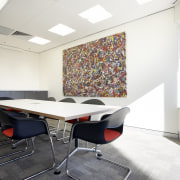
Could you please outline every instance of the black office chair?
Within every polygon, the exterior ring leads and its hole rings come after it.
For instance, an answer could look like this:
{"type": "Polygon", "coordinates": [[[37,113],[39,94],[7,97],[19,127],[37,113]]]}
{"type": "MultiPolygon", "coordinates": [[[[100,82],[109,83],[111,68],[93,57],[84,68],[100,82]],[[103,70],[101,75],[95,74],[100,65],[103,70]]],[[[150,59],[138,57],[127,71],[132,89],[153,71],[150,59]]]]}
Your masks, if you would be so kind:
{"type": "MultiPolygon", "coordinates": [[[[124,179],[127,179],[131,172],[131,171],[128,167],[122,166],[111,161],[107,160],[104,158],[102,158],[102,154],[101,151],[97,150],[97,144],[107,144],[113,141],[122,135],[123,131],[123,128],[124,120],[126,116],[130,111],[129,107],[125,107],[113,113],[114,114],[104,116],[101,121],[89,121],[81,123],[77,123],[73,125],[71,131],[70,140],[67,158],[66,163],[66,171],[67,175],[74,179],[79,179],[70,174],[69,169],[69,158],[78,151],[82,150],[84,151],[88,151],[95,152],[98,159],[101,159],[107,161],[116,165],[124,168],[127,169],[127,173],[124,179]],[[96,144],[96,148],[85,148],[77,147],[71,154],[71,147],[73,139],[79,139],[87,141],[96,144]]],[[[58,174],[59,169],[57,168],[55,173],[58,174]]]]}
{"type": "MultiPolygon", "coordinates": [[[[48,121],[49,117],[48,120],[46,117],[34,115],[33,117],[37,118],[46,119],[48,123],[51,135],[55,136],[53,135],[55,135],[55,130],[54,126],[51,125],[50,121],[48,121]]],[[[57,100],[53,97],[49,97],[45,100],[50,101],[55,101],[57,100]]]]}
{"type": "Polygon", "coordinates": [[[12,100],[14,98],[8,97],[0,97],[0,100],[12,100]]]}
{"type": "MultiPolygon", "coordinates": [[[[65,121],[64,129],[63,134],[63,141],[64,143],[68,143],[70,141],[65,141],[64,136],[65,138],[66,126],[67,123],[74,124],[78,122],[82,122],[89,121],[91,120],[91,116],[85,116],[87,117],[82,117],[77,119],[69,120],[65,121]]],[[[83,104],[87,104],[100,105],[105,105],[104,102],[100,101],[102,100],[96,99],[91,99],[87,100],[81,103],[83,104]]]]}
{"type": "Polygon", "coordinates": [[[64,98],[60,100],[59,101],[59,102],[63,102],[72,103],[76,103],[76,101],[72,98],[64,98]]]}
{"type": "MultiPolygon", "coordinates": [[[[12,98],[8,97],[0,97],[0,100],[12,100],[12,98]]],[[[1,124],[0,122],[0,126],[1,128],[1,124]]],[[[2,109],[1,107],[0,109],[2,109]]]]}
{"type": "MultiPolygon", "coordinates": [[[[51,138],[48,126],[46,121],[42,119],[30,118],[21,117],[13,115],[9,115],[7,111],[1,110],[0,111],[0,119],[2,126],[2,133],[6,136],[13,139],[17,140],[26,139],[27,141],[30,140],[31,142],[32,143],[27,143],[27,147],[25,149],[26,152],[28,148],[31,144],[32,151],[30,153],[28,152],[27,154],[17,157],[14,158],[4,162],[1,162],[0,165],[1,166],[19,159],[24,158],[33,154],[34,152],[34,137],[35,137],[42,134],[46,134],[49,138],[52,154],[53,159],[53,163],[52,166],[33,175],[25,179],[29,179],[39,175],[48,171],[55,167],[55,157],[52,139],[51,138]]],[[[19,152],[14,152],[10,154],[1,156],[0,159],[18,154],[20,151],[17,151],[19,152]]],[[[25,151],[21,151],[22,152],[24,152],[25,151]]]]}
{"type": "MultiPolygon", "coordinates": [[[[9,97],[0,97],[0,100],[13,100],[13,98],[9,97]]],[[[14,111],[12,109],[8,108],[0,108],[1,109],[6,109],[8,111],[14,111]]]]}
{"type": "MultiPolygon", "coordinates": [[[[0,109],[5,110],[6,110],[9,115],[12,115],[21,117],[25,117],[26,115],[25,114],[20,112],[21,111],[14,110],[10,108],[5,108],[1,107],[0,109]],[[20,113],[17,113],[18,112],[20,113]]],[[[0,147],[2,145],[6,145],[12,143],[11,139],[9,142],[9,138],[5,138],[7,139],[3,139],[1,142],[0,147]]],[[[17,148],[15,147],[23,141],[24,140],[20,140],[22,141],[14,142],[13,141],[12,148],[17,148]]],[[[13,100],[13,98],[9,97],[0,97],[0,100],[13,100]]],[[[1,127],[1,122],[0,124],[0,129],[1,127]]]]}
{"type": "MultiPolygon", "coordinates": [[[[57,140],[61,140],[62,139],[64,143],[66,143],[65,139],[68,138],[69,138],[69,136],[65,136],[66,126],[66,122],[64,122],[63,135],[63,137],[61,138],[57,138],[57,140]]],[[[58,101],[61,102],[72,103],[76,103],[76,101],[72,98],[64,98],[58,101]]],[[[61,120],[58,121],[57,132],[59,131],[60,121],[61,120]]],[[[71,121],[70,119],[69,121],[71,121]]],[[[74,121],[73,119],[72,121],[74,121]]]]}
{"type": "Polygon", "coordinates": [[[48,96],[47,101],[55,101],[57,100],[53,97],[49,97],[48,96]]]}

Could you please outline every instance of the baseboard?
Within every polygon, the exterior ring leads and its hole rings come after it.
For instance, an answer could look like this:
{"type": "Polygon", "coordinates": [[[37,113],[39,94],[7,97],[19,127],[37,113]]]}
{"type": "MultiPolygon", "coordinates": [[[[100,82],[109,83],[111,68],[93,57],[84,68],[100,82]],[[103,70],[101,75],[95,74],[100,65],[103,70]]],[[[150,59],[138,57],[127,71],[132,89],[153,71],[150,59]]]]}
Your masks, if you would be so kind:
{"type": "Polygon", "coordinates": [[[160,131],[148,129],[141,128],[137,127],[127,126],[126,125],[123,127],[130,129],[136,130],[146,133],[150,134],[155,135],[166,137],[180,139],[180,131],[178,134],[174,133],[160,131]]]}

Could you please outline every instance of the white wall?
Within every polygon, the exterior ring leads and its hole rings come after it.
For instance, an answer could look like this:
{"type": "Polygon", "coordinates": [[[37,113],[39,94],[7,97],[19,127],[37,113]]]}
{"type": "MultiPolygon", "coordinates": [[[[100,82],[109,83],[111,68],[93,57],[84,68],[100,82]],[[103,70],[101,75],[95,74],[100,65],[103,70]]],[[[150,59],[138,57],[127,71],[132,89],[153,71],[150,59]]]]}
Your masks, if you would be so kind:
{"type": "Polygon", "coordinates": [[[179,136],[180,134],[180,24],[179,22],[178,29],[178,74],[177,72],[178,76],[177,82],[178,88],[178,98],[177,96],[178,101],[177,106],[178,104],[179,111],[178,115],[179,123],[179,136]]]}
{"type": "Polygon", "coordinates": [[[40,88],[43,89],[47,89],[49,97],[52,96],[58,98],[56,99],[60,99],[60,96],[62,96],[62,53],[60,49],[58,48],[57,48],[50,51],[40,54],[40,72],[39,70],[40,76],[40,88]]]}
{"type": "Polygon", "coordinates": [[[0,90],[39,90],[39,55],[37,54],[26,52],[14,50],[11,50],[0,47],[0,90]]]}
{"type": "MultiPolygon", "coordinates": [[[[177,72],[178,68],[177,47],[177,28],[174,19],[174,8],[145,18],[140,20],[123,25],[88,37],[55,49],[51,50],[40,55],[40,88],[49,90],[49,96],[53,96],[59,99],[63,98],[62,85],[62,50],[71,47],[117,33],[125,31],[127,38],[127,94],[128,92],[127,98],[100,98],[108,105],[128,106],[131,108],[131,112],[126,123],[127,125],[144,128],[174,133],[178,133],[177,86],[177,72]]],[[[81,102],[88,98],[79,97],[75,97],[76,102],[81,102]]]]}
{"type": "Polygon", "coordinates": [[[178,101],[179,115],[178,113],[179,121],[179,136],[180,134],[180,3],[178,3],[175,8],[175,21],[178,25],[178,60],[179,64],[178,69],[178,78],[177,82],[178,88],[178,98],[177,96],[178,101]]]}
{"type": "Polygon", "coordinates": [[[178,3],[175,7],[175,21],[180,24],[180,3],[178,3]]]}

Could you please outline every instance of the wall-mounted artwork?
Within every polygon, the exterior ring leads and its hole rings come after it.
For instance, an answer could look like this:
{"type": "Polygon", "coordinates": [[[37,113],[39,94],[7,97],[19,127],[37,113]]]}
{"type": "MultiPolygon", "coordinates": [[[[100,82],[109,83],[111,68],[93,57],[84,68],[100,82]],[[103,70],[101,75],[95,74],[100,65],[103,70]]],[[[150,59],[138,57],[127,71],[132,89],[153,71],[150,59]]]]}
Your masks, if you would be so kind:
{"type": "Polygon", "coordinates": [[[63,51],[63,91],[65,96],[71,96],[106,97],[127,97],[126,76],[126,36],[125,32],[106,37],[74,47],[67,49],[63,51]]]}

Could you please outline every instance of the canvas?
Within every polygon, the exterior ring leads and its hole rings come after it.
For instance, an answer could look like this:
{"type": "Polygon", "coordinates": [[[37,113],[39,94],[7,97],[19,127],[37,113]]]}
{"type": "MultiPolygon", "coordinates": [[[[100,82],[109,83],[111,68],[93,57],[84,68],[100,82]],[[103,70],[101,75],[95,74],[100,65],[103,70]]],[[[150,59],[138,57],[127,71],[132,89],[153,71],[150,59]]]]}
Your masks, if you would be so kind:
{"type": "Polygon", "coordinates": [[[111,36],[106,37],[84,44],[79,45],[75,47],[70,48],[63,51],[63,91],[65,96],[75,96],[98,97],[127,97],[126,76],[126,36],[125,31],[111,36]]]}

